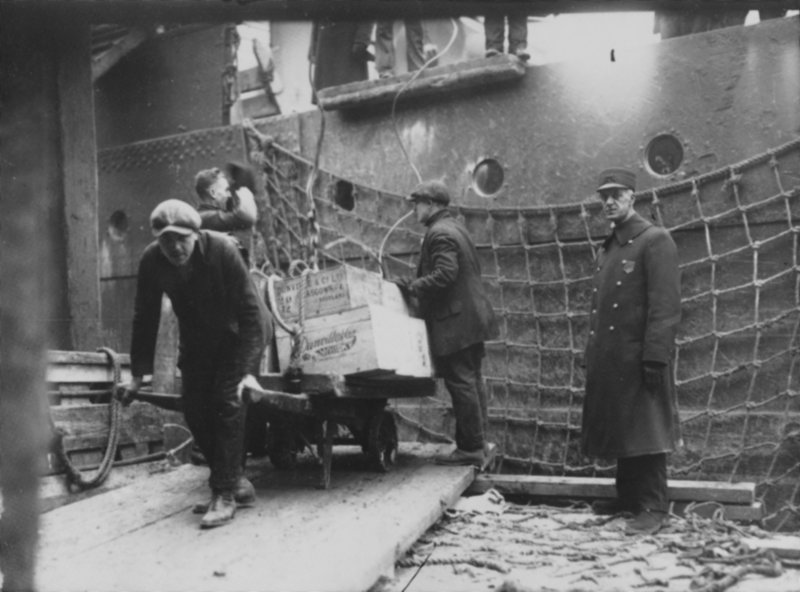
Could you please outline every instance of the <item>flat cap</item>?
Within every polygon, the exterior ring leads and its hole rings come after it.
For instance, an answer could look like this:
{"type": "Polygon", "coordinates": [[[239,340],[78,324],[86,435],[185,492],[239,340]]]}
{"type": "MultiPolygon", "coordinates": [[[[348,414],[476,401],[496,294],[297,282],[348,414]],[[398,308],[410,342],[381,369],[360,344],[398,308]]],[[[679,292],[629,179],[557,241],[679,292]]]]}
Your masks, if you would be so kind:
{"type": "Polygon", "coordinates": [[[184,235],[188,235],[198,231],[201,226],[201,219],[199,213],[190,205],[186,202],[176,199],[169,199],[159,204],[152,212],[150,218],[150,223],[153,235],[157,237],[166,232],[172,232],[184,235]]]}
{"type": "Polygon", "coordinates": [[[409,201],[415,201],[419,199],[424,199],[439,203],[447,206],[450,202],[450,194],[445,184],[440,181],[425,181],[416,186],[406,198],[409,201]]]}
{"type": "Polygon", "coordinates": [[[635,185],[636,177],[635,173],[629,170],[621,168],[610,168],[601,172],[599,176],[597,191],[613,188],[625,188],[635,190],[635,185]]]}

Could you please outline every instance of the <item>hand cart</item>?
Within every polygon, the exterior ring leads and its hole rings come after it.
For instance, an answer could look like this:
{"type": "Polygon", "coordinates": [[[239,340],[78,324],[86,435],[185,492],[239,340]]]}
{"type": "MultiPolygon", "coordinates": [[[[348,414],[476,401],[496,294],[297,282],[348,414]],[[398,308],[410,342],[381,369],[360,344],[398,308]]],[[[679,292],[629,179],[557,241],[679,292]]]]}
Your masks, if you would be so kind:
{"type": "Polygon", "coordinates": [[[275,468],[290,469],[294,467],[298,453],[311,445],[316,445],[321,464],[319,487],[327,489],[330,485],[333,445],[338,444],[359,445],[368,458],[373,469],[384,473],[395,462],[398,445],[397,427],[394,416],[386,407],[388,398],[421,397],[433,396],[437,387],[433,378],[400,377],[390,372],[377,372],[371,374],[345,377],[316,374],[304,374],[291,379],[281,374],[268,374],[258,377],[262,390],[251,389],[248,394],[251,404],[259,407],[263,412],[269,425],[267,439],[267,453],[275,468]]]}

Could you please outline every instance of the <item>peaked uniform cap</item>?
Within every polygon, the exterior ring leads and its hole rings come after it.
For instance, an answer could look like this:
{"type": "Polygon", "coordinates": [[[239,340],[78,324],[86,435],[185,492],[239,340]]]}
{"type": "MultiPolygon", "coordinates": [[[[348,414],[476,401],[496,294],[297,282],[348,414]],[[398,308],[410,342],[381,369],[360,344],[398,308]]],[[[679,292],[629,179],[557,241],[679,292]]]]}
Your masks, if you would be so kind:
{"type": "Polygon", "coordinates": [[[166,232],[172,232],[184,235],[188,235],[200,230],[201,224],[201,218],[198,212],[188,203],[178,199],[169,199],[159,204],[152,212],[150,218],[150,223],[153,235],[157,237],[166,232]]]}
{"type": "Polygon", "coordinates": [[[445,205],[450,204],[450,194],[445,184],[439,181],[426,181],[416,186],[406,199],[409,201],[415,201],[418,199],[423,199],[433,201],[445,205]]]}
{"type": "Polygon", "coordinates": [[[622,188],[635,190],[636,174],[629,170],[621,168],[611,168],[603,171],[599,175],[597,191],[613,188],[622,188]]]}

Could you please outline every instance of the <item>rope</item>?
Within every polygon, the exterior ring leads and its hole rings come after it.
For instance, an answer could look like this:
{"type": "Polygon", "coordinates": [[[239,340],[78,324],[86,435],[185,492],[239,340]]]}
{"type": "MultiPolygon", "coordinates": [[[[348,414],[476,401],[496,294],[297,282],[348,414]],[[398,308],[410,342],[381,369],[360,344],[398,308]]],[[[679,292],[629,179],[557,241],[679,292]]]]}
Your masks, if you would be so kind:
{"type": "MultiPolygon", "coordinates": [[[[64,446],[62,431],[56,429],[51,415],[50,422],[55,434],[55,453],[65,467],[68,486],[75,486],[82,490],[90,489],[101,485],[107,478],[111,470],[116,453],[119,436],[121,409],[121,404],[117,398],[112,395],[109,400],[109,434],[103,457],[94,475],[88,479],[71,461],[64,446]]],[[[105,353],[113,369],[113,383],[112,394],[121,381],[121,365],[118,354],[110,348],[102,347],[96,351],[105,353]]]]}

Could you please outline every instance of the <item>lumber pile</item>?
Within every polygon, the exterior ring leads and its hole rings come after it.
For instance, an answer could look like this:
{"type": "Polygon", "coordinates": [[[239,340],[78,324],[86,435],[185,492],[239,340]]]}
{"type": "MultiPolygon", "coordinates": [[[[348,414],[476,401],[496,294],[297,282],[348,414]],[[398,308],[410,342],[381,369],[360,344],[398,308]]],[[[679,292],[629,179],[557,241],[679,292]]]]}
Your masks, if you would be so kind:
{"type": "MultiPolygon", "coordinates": [[[[673,512],[680,515],[688,511],[709,518],[719,511],[724,519],[747,522],[757,522],[763,518],[763,506],[755,497],[755,484],[751,482],[731,483],[708,481],[668,480],[669,497],[673,512]]],[[[493,474],[477,476],[468,493],[480,494],[494,488],[505,496],[516,496],[543,501],[563,501],[568,500],[589,501],[617,497],[613,478],[565,477],[493,474]]]]}
{"type": "MultiPolygon", "coordinates": [[[[60,446],[73,467],[91,473],[101,462],[109,440],[111,391],[115,380],[114,369],[106,354],[96,352],[50,351],[48,355],[47,394],[53,429],[53,444],[43,464],[42,496],[45,500],[45,508],[53,507],[53,499],[62,502],[70,497],[70,490],[64,477],[66,466],[60,454],[60,446]]],[[[187,438],[188,433],[181,413],[164,410],[144,402],[135,402],[122,410],[117,430],[119,435],[113,459],[116,465],[150,461],[158,458],[187,438]]],[[[119,354],[120,373],[119,382],[130,380],[129,359],[128,354],[119,354]]],[[[112,484],[120,479],[108,478],[112,484]]]]}

